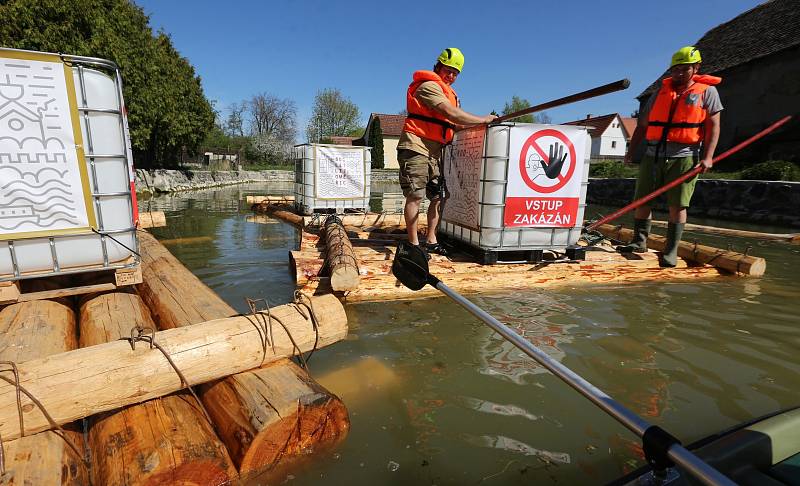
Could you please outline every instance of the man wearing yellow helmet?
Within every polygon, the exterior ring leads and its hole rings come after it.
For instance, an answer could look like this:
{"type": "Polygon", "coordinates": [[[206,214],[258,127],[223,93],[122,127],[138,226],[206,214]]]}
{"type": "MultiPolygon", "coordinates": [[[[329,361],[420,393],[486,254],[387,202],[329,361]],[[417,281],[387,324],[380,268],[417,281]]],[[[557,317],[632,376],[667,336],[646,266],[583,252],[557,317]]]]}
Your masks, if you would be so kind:
{"type": "Polygon", "coordinates": [[[447,254],[436,239],[436,229],[439,223],[441,202],[446,196],[439,165],[444,146],[453,140],[454,128],[490,122],[497,117],[493,115],[479,116],[461,110],[456,92],[451,87],[463,68],[464,56],[458,48],[447,48],[440,54],[432,71],[416,71],[407,92],[407,115],[397,149],[400,172],[400,184],[406,199],[404,210],[409,242],[418,246],[417,224],[420,202],[426,195],[431,202],[427,214],[428,226],[425,249],[432,253],[447,254]]]}
{"type": "MultiPolygon", "coordinates": [[[[663,80],[661,88],[651,96],[639,116],[638,125],[631,139],[625,162],[630,163],[632,155],[642,141],[646,141],[646,152],[640,164],[634,199],[639,199],[677,178],[699,163],[706,172],[711,166],[720,131],[720,113],[723,108],[715,85],[722,81],[719,77],[697,74],[702,60],[699,50],[691,45],[677,51],[672,57],[669,76],[663,80]]],[[[659,264],[663,267],[674,267],[677,262],[677,251],[687,217],[687,210],[694,190],[696,177],[666,192],[669,209],[669,222],[665,247],[659,258],[659,264]]],[[[649,205],[636,208],[634,226],[634,237],[631,244],[616,248],[621,252],[644,252],[651,224],[651,210],[649,205]]]]}

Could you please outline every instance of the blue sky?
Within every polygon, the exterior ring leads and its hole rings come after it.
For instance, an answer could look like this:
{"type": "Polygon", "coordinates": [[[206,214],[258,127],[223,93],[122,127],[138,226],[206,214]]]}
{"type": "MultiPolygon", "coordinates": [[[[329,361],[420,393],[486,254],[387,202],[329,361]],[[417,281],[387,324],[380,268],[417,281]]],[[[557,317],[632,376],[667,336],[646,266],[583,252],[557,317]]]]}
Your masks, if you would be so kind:
{"type": "Polygon", "coordinates": [[[613,2],[576,0],[552,2],[530,0],[435,2],[281,0],[271,1],[241,0],[135,0],[150,17],[152,28],[167,31],[179,52],[190,60],[201,77],[206,94],[223,113],[228,105],[262,92],[294,100],[298,108],[298,138],[302,140],[317,90],[336,87],[360,107],[363,124],[371,112],[396,113],[405,108],[405,93],[413,70],[430,69],[443,47],[459,47],[466,56],[464,71],[454,85],[466,110],[480,115],[500,109],[515,94],[537,104],[626,77],[632,81],[629,90],[549,111],[555,123],[617,111],[627,117],[637,106],[634,97],[664,71],[674,50],[693,43],[708,30],[761,3],[753,0],[700,0],[680,2],[618,0],[613,2]]]}

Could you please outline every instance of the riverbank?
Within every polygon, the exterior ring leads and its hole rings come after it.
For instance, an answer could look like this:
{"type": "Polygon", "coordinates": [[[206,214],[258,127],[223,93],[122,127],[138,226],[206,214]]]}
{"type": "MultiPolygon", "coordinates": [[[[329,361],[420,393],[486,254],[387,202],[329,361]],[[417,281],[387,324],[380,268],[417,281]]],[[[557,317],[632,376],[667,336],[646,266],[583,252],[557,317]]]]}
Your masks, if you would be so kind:
{"type": "MultiPolygon", "coordinates": [[[[137,169],[135,175],[135,185],[137,193],[168,193],[255,182],[294,182],[295,178],[292,170],[230,171],[169,170],[165,169],[148,170],[137,169]]],[[[373,170],[371,177],[373,182],[388,183],[397,183],[399,173],[395,170],[373,170]]]]}
{"type": "MultiPolygon", "coordinates": [[[[696,217],[709,217],[744,222],[776,225],[796,228],[800,227],[800,215],[796,210],[800,205],[800,182],[700,179],[697,184],[689,214],[696,217]]],[[[294,172],[289,170],[235,171],[184,171],[159,169],[150,171],[136,170],[136,191],[142,193],[167,193],[254,182],[294,183],[294,172]]],[[[587,203],[611,206],[623,206],[632,201],[635,187],[635,179],[607,179],[591,178],[588,184],[587,203]]],[[[398,174],[395,169],[372,170],[372,183],[397,184],[398,174]]],[[[665,208],[663,201],[656,208],[665,208]]]]}
{"type": "MultiPolygon", "coordinates": [[[[690,216],[715,218],[760,224],[769,224],[796,228],[800,227],[800,214],[796,211],[800,204],[800,182],[737,180],[700,179],[697,183],[691,206],[688,211],[690,216]]],[[[590,179],[587,195],[587,204],[596,204],[608,206],[624,206],[633,200],[636,179],[590,179]]],[[[666,210],[666,205],[663,200],[656,207],[666,210]]]]}

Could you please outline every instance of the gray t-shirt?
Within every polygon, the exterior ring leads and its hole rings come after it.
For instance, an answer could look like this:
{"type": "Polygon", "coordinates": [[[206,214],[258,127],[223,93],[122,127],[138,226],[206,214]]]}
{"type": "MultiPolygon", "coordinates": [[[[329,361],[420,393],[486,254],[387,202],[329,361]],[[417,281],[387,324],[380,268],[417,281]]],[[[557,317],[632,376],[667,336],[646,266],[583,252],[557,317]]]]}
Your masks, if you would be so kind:
{"type": "MultiPolygon", "coordinates": [[[[660,155],[666,157],[676,157],[699,156],[701,144],[689,145],[667,141],[665,153],[660,155]]],[[[715,86],[709,86],[703,94],[703,106],[709,117],[723,110],[723,106],[720,99],[719,94],[715,86]]],[[[644,123],[648,120],[649,113],[657,96],[658,90],[651,95],[640,114],[638,121],[640,125],[644,123]]],[[[655,156],[657,142],[647,141],[646,155],[651,156],[655,156]]]]}

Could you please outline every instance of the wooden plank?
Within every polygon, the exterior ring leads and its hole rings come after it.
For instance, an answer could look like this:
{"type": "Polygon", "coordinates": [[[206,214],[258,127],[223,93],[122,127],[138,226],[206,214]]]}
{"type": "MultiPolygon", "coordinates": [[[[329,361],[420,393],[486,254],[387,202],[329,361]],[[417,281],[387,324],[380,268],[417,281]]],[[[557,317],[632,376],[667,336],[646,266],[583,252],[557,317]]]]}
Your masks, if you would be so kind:
{"type": "Polygon", "coordinates": [[[115,282],[117,287],[121,287],[138,284],[142,283],[143,279],[142,272],[140,266],[132,268],[117,269],[115,272],[115,282]]]}
{"type": "Polygon", "coordinates": [[[101,292],[115,289],[116,285],[112,283],[105,283],[101,284],[97,284],[64,288],[60,289],[33,292],[21,294],[18,300],[21,302],[58,298],[97,292],[101,292]]]}
{"type": "Polygon", "coordinates": [[[20,296],[19,282],[15,281],[7,281],[3,282],[0,282],[0,304],[4,304],[17,302],[20,296]]]}
{"type": "MultiPolygon", "coordinates": [[[[141,343],[134,350],[128,342],[116,341],[25,362],[19,365],[21,385],[38,398],[57,423],[63,424],[81,418],[170,394],[182,388],[181,380],[160,351],[141,343]]],[[[170,356],[177,368],[181,370],[190,384],[204,383],[262,366],[267,363],[318,347],[323,347],[343,339],[347,333],[347,319],[342,306],[334,296],[322,296],[312,299],[318,324],[315,330],[308,318],[297,306],[289,305],[275,307],[270,311],[273,317],[281,320],[287,329],[274,323],[269,347],[261,345],[263,332],[253,321],[269,319],[268,315],[230,317],[155,333],[155,339],[170,356]]],[[[15,387],[0,381],[0,435],[5,441],[21,436],[17,417],[16,394],[15,387]]],[[[38,408],[28,398],[23,398],[26,434],[50,429],[50,425],[38,408]]]]}
{"type": "Polygon", "coordinates": [[[143,229],[161,227],[166,227],[166,219],[164,211],[145,211],[139,213],[139,228],[143,229]]]}

